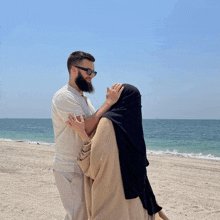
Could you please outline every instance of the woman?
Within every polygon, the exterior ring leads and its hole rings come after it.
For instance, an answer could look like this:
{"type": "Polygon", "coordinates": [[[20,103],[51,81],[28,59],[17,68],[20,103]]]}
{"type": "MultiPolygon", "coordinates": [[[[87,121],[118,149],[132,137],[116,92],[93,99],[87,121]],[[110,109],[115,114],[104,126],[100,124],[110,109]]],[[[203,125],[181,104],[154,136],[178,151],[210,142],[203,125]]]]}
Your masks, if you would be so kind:
{"type": "Polygon", "coordinates": [[[81,115],[81,123],[76,119],[75,114],[73,119],[69,116],[69,125],[76,130],[84,142],[83,147],[78,159],[78,163],[85,175],[85,193],[88,216],[92,220],[100,220],[107,219],[111,220],[118,219],[123,220],[148,219],[152,220],[161,219],[168,219],[160,207],[157,203],[149,182],[147,177],[146,168],[149,164],[146,155],[146,148],[144,140],[142,124],[141,103],[141,96],[139,90],[134,86],[127,84],[123,84],[124,89],[117,103],[111,107],[109,111],[103,115],[91,140],[86,133],[85,130],[83,117],[81,115]]]}

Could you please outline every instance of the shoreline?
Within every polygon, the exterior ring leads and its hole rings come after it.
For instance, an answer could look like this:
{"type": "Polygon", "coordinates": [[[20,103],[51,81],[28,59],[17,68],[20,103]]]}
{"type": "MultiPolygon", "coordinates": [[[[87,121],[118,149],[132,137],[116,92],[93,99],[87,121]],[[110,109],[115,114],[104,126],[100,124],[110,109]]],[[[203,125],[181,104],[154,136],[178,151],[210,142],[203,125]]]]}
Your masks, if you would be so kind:
{"type": "MultiPolygon", "coordinates": [[[[220,162],[220,157],[217,157],[213,155],[204,155],[201,153],[195,154],[197,153],[180,153],[175,150],[171,151],[168,150],[162,151],[163,150],[155,151],[147,149],[147,156],[153,156],[170,157],[185,158],[192,159],[209,161],[213,161],[220,162]]],[[[0,142],[19,143],[21,143],[31,145],[38,145],[54,147],[55,145],[55,143],[44,142],[42,141],[38,141],[22,140],[15,140],[3,138],[0,138],[0,142]]]]}
{"type": "MultiPolygon", "coordinates": [[[[56,185],[53,177],[52,166],[54,155],[54,150],[51,146],[41,145],[26,144],[19,142],[0,142],[0,153],[1,157],[0,164],[1,185],[0,192],[1,197],[0,210],[0,219],[9,220],[18,219],[25,220],[33,219],[62,220],[64,217],[64,212],[56,185]]],[[[184,158],[159,156],[153,156],[149,155],[148,157],[150,164],[147,168],[148,176],[155,195],[157,200],[169,217],[171,219],[180,220],[184,219],[188,220],[199,219],[207,220],[214,219],[220,219],[220,169],[219,162],[184,158]]]]}

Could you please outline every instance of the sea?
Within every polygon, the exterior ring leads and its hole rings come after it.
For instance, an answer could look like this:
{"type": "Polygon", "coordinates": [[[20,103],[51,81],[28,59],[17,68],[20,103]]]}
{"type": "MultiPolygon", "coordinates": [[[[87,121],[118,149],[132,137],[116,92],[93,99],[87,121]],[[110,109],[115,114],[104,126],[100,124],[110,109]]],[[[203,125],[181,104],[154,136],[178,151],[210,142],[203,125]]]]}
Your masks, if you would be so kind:
{"type": "MultiPolygon", "coordinates": [[[[147,151],[147,155],[154,155],[189,158],[208,160],[220,161],[220,120],[202,120],[194,119],[196,120],[186,119],[143,119],[143,127],[144,135],[147,151]]],[[[48,145],[54,148],[54,137],[52,121],[51,119],[11,119],[7,118],[5,119],[0,119],[0,141],[21,142],[42,145],[48,145]]]]}

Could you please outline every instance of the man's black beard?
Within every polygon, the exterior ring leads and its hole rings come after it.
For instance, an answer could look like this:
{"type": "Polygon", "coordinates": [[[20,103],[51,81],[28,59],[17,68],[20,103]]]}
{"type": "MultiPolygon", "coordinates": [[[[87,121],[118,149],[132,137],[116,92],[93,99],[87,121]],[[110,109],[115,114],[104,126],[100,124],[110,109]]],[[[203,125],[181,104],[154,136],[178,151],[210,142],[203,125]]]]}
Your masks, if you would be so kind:
{"type": "Polygon", "coordinates": [[[79,89],[84,92],[93,93],[94,91],[94,89],[92,83],[88,83],[83,77],[80,71],[78,71],[78,75],[75,80],[75,82],[79,89]]]}

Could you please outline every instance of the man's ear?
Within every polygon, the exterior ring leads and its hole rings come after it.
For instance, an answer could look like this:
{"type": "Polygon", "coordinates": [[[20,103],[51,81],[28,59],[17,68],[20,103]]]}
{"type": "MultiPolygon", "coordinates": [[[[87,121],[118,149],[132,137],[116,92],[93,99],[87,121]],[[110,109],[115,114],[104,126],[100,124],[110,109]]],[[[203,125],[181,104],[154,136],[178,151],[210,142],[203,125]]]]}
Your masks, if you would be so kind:
{"type": "Polygon", "coordinates": [[[73,76],[77,76],[78,72],[78,69],[74,66],[72,66],[71,69],[71,74],[73,74],[73,76]]]}

